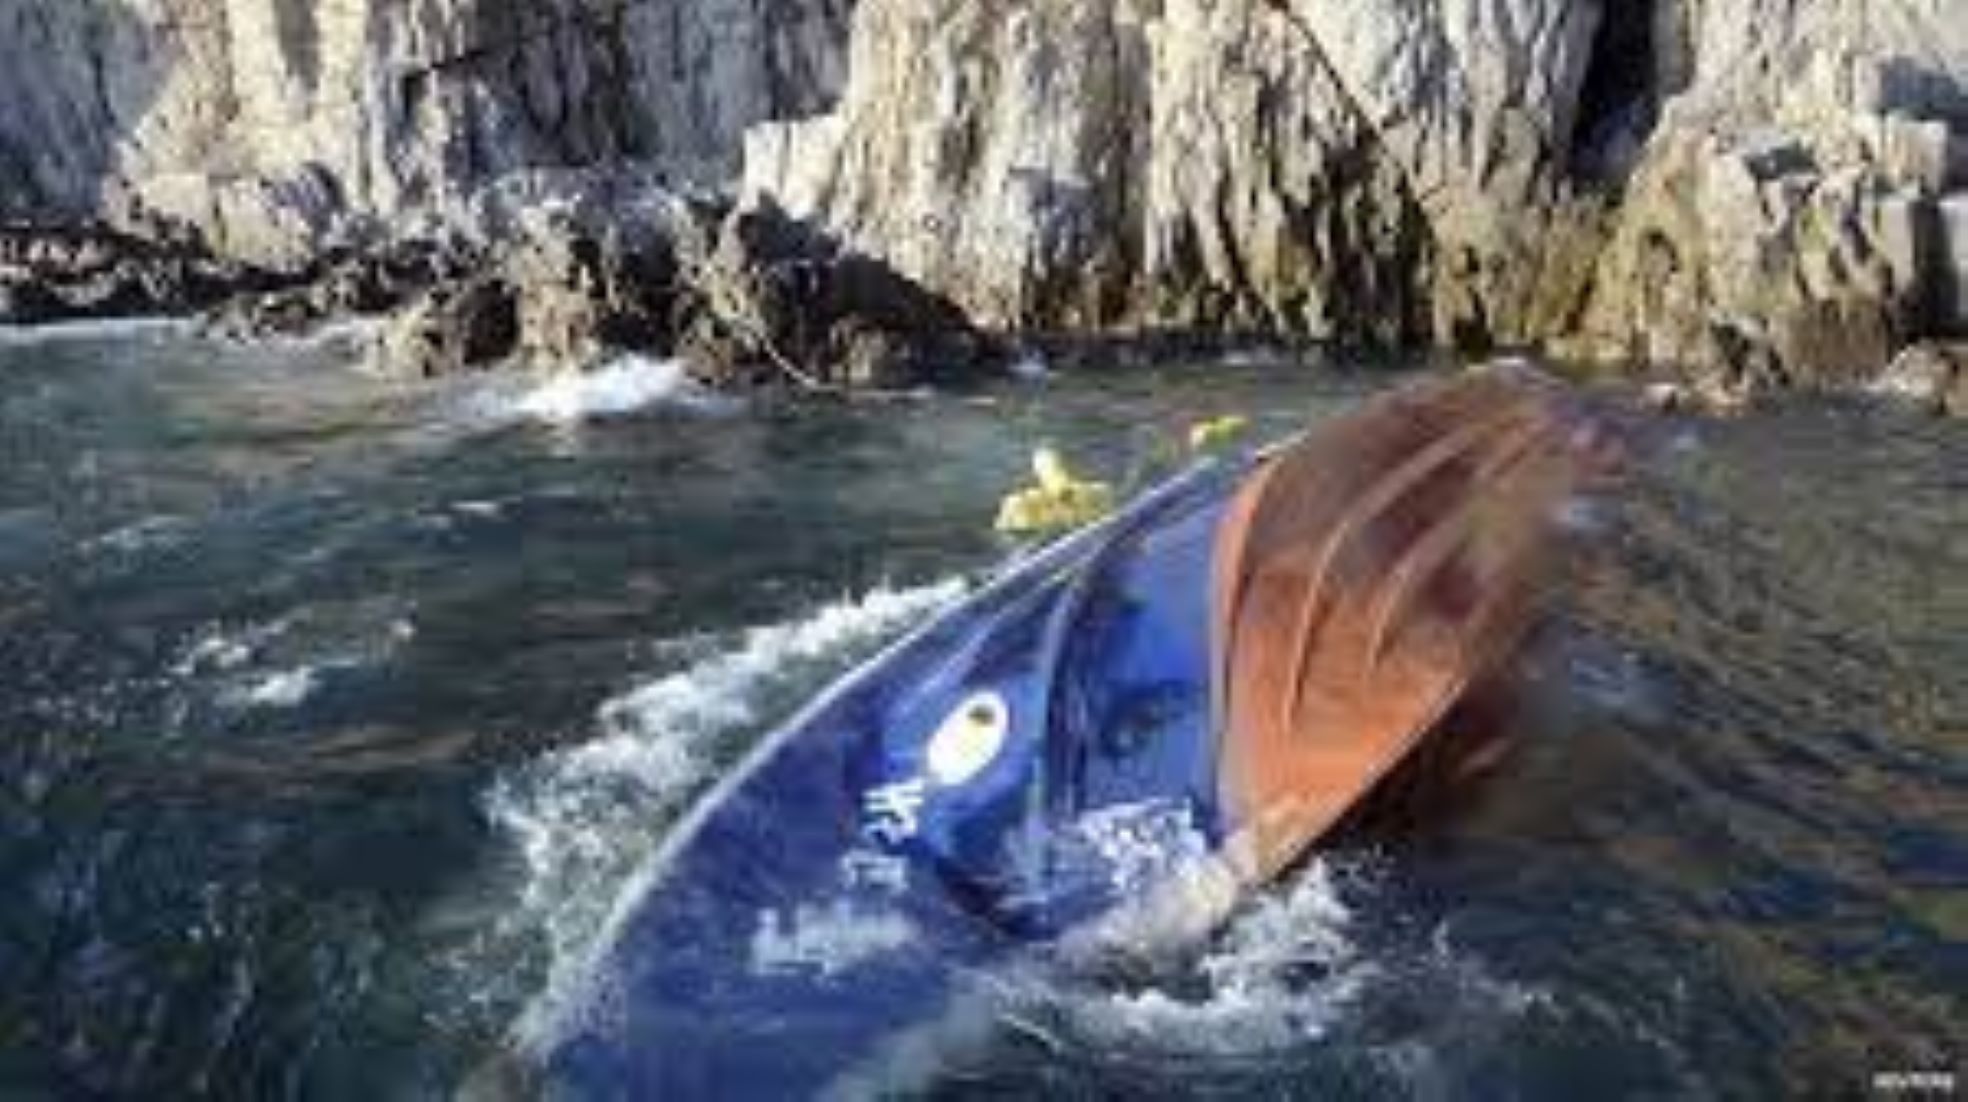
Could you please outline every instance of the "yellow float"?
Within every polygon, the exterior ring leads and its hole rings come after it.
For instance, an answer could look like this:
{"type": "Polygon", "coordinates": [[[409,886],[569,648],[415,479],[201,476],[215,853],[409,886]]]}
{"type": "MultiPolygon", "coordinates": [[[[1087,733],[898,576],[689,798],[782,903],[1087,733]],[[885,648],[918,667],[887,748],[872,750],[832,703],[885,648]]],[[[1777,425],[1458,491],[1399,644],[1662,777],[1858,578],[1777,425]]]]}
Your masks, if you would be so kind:
{"type": "Polygon", "coordinates": [[[1045,535],[1076,528],[1099,519],[1112,511],[1116,502],[1113,488],[1106,482],[1081,479],[1071,472],[1057,451],[1049,447],[1040,447],[1033,452],[1032,463],[1036,484],[1010,493],[1001,502],[995,526],[999,532],[1014,535],[1045,535]]]}

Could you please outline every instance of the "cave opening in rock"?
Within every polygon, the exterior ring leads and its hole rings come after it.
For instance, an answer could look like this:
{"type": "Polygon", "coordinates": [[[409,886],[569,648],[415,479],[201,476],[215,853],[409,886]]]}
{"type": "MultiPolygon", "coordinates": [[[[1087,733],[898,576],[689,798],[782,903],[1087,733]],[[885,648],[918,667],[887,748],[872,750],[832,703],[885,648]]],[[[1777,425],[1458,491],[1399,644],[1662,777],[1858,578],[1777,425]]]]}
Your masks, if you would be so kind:
{"type": "Polygon", "coordinates": [[[1676,82],[1680,62],[1674,30],[1679,23],[1674,0],[1605,0],[1580,90],[1571,143],[1571,166],[1575,175],[1594,182],[1617,182],[1625,177],[1636,161],[1657,120],[1663,102],[1676,82]]]}

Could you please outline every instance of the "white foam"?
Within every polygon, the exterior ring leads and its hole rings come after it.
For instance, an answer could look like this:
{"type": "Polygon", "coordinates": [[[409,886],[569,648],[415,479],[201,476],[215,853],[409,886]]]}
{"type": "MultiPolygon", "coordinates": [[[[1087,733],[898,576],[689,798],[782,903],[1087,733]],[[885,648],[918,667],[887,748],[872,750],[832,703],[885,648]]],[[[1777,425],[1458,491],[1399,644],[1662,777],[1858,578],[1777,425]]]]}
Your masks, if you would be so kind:
{"type": "Polygon", "coordinates": [[[1290,363],[1293,356],[1285,348],[1271,345],[1253,344],[1245,346],[1226,349],[1218,357],[1218,362],[1226,368],[1253,368],[1274,367],[1290,363]]]}
{"type": "Polygon", "coordinates": [[[582,979],[622,899],[638,892],[638,873],[650,860],[680,806],[728,756],[717,747],[724,738],[768,719],[766,702],[817,678],[820,666],[838,668],[906,625],[912,624],[961,595],[965,584],[954,579],[910,589],[877,589],[856,600],[824,606],[804,619],[752,629],[726,649],[602,703],[596,715],[599,738],[547,757],[496,784],[488,798],[489,815],[516,844],[523,862],[519,900],[507,917],[507,937],[546,943],[548,982],[514,1027],[523,1043],[543,1034],[582,979]]]}
{"type": "Polygon", "coordinates": [[[291,331],[230,331],[223,328],[205,330],[206,335],[236,347],[274,352],[296,352],[327,351],[341,354],[345,366],[362,375],[388,376],[377,354],[387,325],[386,318],[379,316],[351,315],[335,317],[291,331]]]}
{"type": "Polygon", "coordinates": [[[1078,1041],[1100,1049],[1126,1049],[1166,1054],[1249,1055],[1277,1051],[1320,1038],[1341,1018],[1379,967],[1360,952],[1349,932],[1355,916],[1341,897],[1338,878],[1327,861],[1314,861],[1288,889],[1269,894],[1235,920],[1195,966],[1206,982],[1198,992],[1157,987],[1125,992],[1090,991],[1064,997],[1060,1005],[1068,1030],[1078,1041]]]}
{"type": "Polygon", "coordinates": [[[134,554],[157,548],[167,548],[182,543],[191,530],[192,524],[187,518],[171,515],[152,515],[92,538],[85,543],[85,548],[92,553],[103,552],[122,554],[134,554]]]}
{"type": "Polygon", "coordinates": [[[569,424],[597,418],[618,416],[654,407],[667,406],[702,413],[723,413],[737,408],[736,400],[719,394],[691,379],[679,362],[625,354],[586,371],[561,372],[519,396],[511,406],[518,417],[556,424],[569,424]]]}
{"type": "Polygon", "coordinates": [[[294,707],[305,701],[317,688],[319,680],[318,671],[312,667],[305,666],[294,669],[277,671],[258,678],[237,694],[235,701],[242,705],[264,708],[281,708],[294,707]]]}
{"type": "Polygon", "coordinates": [[[1074,838],[1092,848],[1115,896],[1125,898],[1138,894],[1207,853],[1208,841],[1195,821],[1192,804],[1186,800],[1157,799],[1113,806],[1082,816],[1072,827],[1074,838]]]}
{"type": "Polygon", "coordinates": [[[1499,1038],[1534,1007],[1550,1005],[1545,992],[1494,975],[1479,956],[1454,942],[1447,917],[1410,933],[1381,911],[1390,904],[1375,891],[1376,869],[1356,856],[1315,858],[1296,879],[1262,894],[1223,930],[1201,957],[1146,986],[1120,990],[1091,978],[1065,982],[1040,974],[1005,990],[999,1025],[1035,1035],[1055,1048],[1083,1051],[1096,1060],[1221,1061],[1235,1065],[1281,1057],[1296,1059],[1323,1046],[1365,1055],[1397,1096],[1425,1095],[1432,1077],[1473,1037],[1499,1038]]]}
{"type": "Polygon", "coordinates": [[[289,631],[292,625],[290,618],[283,617],[272,621],[229,628],[213,624],[187,642],[172,665],[172,673],[180,678],[219,674],[240,670],[259,659],[264,650],[289,631]]]}
{"type": "Polygon", "coordinates": [[[1007,366],[1008,373],[1015,378],[1030,382],[1045,381],[1052,373],[1052,369],[1044,357],[1037,352],[1030,352],[1013,359],[1007,366]]]}
{"type": "Polygon", "coordinates": [[[387,320],[381,316],[352,315],[332,318],[298,332],[249,337],[247,343],[252,346],[297,350],[329,350],[344,354],[346,366],[360,372],[368,368],[368,353],[379,344],[387,327],[387,320]]]}
{"type": "Polygon", "coordinates": [[[884,1042],[877,1056],[834,1083],[822,1098],[893,1097],[931,1093],[947,1070],[989,1050],[1008,1030],[1053,1052],[1082,1051],[1094,1059],[1240,1060],[1283,1052],[1327,1036],[1383,971],[1354,940],[1355,913],[1342,898],[1342,885],[1352,881],[1325,861],[1315,860],[1289,888],[1282,888],[1253,905],[1218,936],[1200,959],[1185,963],[1179,976],[1164,976],[1150,986],[1119,990],[1096,975],[1082,975],[1029,959],[971,975],[977,984],[959,994],[938,1019],[920,1022],[884,1042]]]}
{"type": "Polygon", "coordinates": [[[216,631],[196,640],[173,665],[173,672],[180,677],[189,677],[201,671],[220,671],[234,669],[248,662],[253,657],[253,644],[249,641],[231,637],[216,631]]]}
{"type": "Polygon", "coordinates": [[[150,336],[179,336],[195,332],[198,324],[194,319],[162,317],[128,317],[119,318],[67,320],[29,325],[0,324],[0,346],[28,345],[60,341],[119,340],[150,336]]]}
{"type": "Polygon", "coordinates": [[[348,671],[387,664],[416,633],[409,604],[394,598],[379,597],[296,608],[271,621],[239,624],[209,623],[180,646],[169,668],[182,687],[232,710],[296,708],[319,691],[326,679],[348,671]]]}

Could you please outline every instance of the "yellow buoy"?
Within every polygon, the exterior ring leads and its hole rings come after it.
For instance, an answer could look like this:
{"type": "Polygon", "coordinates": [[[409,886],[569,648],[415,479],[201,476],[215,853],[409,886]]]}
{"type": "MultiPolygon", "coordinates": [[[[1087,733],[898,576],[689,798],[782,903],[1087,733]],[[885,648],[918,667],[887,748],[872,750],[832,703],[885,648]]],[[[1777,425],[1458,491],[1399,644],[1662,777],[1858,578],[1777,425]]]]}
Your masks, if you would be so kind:
{"type": "Polygon", "coordinates": [[[995,526],[999,532],[1020,535],[1048,534],[1081,526],[1103,517],[1114,509],[1114,492],[1107,483],[1080,479],[1071,472],[1057,451],[1049,447],[1040,447],[1033,452],[1032,465],[1036,485],[1011,492],[1001,502],[995,526]]]}
{"type": "Polygon", "coordinates": [[[1189,448],[1196,453],[1217,450],[1232,444],[1249,429],[1249,420],[1246,416],[1232,414],[1197,422],[1191,426],[1188,436],[1189,448]]]}

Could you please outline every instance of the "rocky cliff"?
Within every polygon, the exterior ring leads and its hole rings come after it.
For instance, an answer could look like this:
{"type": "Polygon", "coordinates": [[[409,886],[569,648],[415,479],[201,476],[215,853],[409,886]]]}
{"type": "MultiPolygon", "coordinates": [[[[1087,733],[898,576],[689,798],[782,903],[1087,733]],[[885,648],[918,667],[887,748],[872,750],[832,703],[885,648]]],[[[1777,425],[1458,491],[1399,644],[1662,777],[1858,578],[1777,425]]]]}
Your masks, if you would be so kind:
{"type": "Polygon", "coordinates": [[[1895,347],[1917,338],[1968,331],[1968,59],[1968,3],[1963,0],[1834,0],[1804,5],[1758,0],[1709,0],[1683,13],[1691,83],[1665,103],[1661,118],[1625,186],[1614,231],[1596,267],[1590,302],[1577,327],[1580,350],[1594,357],[1720,365],[1739,383],[1840,381],[1877,368],[1895,347]]]}
{"type": "Polygon", "coordinates": [[[1324,338],[1421,336],[1468,346],[1540,343],[1583,357],[1725,366],[1748,375],[1806,380],[1879,365],[1896,344],[1968,324],[1961,293],[1968,264],[1968,5],[1961,0],[1626,0],[1407,0],[1367,7],[1326,0],[1036,0],[1009,8],[982,0],[864,0],[854,19],[849,83],[838,107],[820,118],[755,126],[747,142],[745,190],[783,203],[1001,326],[1232,326],[1324,338]]]}
{"type": "Polygon", "coordinates": [[[1597,5],[1559,0],[1381,4],[1371,14],[1339,0],[1168,0],[1164,2],[1041,0],[1008,8],[979,0],[866,0],[855,17],[850,83],[840,106],[824,118],[755,128],[747,145],[747,193],[768,194],[931,285],[948,288],[981,317],[1001,325],[1204,324],[1327,337],[1409,337],[1471,325],[1513,336],[1526,330],[1545,278],[1569,137],[1599,15],[1597,5]]]}
{"type": "Polygon", "coordinates": [[[1719,368],[1731,386],[1829,380],[1877,368],[1898,345],[1968,331],[1968,0],[1184,0],[0,0],[0,213],[105,220],[147,234],[172,226],[230,258],[296,271],[342,243],[417,235],[419,225],[559,205],[596,178],[731,195],[760,212],[788,211],[828,262],[860,256],[991,329],[1120,332],[1198,329],[1350,341],[1539,346],[1578,358],[1719,368]]]}
{"type": "Polygon", "coordinates": [[[333,241],[360,237],[388,220],[431,211],[515,170],[642,161],[679,184],[715,187],[734,176],[742,131],[759,120],[814,112],[832,102],[841,81],[849,0],[0,0],[0,213],[63,217],[100,215],[123,227],[188,226],[224,254],[277,267],[299,264],[333,241]]]}

